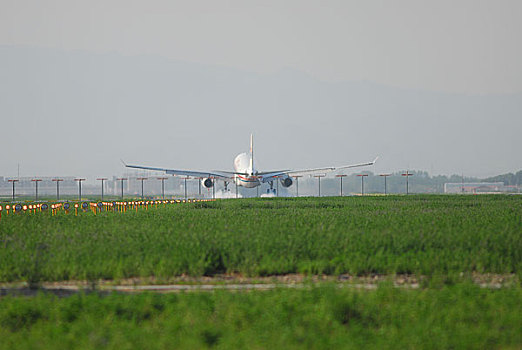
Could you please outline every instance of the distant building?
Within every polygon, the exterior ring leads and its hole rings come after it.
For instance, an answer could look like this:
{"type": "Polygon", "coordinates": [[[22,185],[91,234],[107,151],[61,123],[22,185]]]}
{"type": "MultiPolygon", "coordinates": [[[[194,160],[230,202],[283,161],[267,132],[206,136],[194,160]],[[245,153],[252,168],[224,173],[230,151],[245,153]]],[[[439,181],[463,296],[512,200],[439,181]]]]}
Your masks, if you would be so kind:
{"type": "Polygon", "coordinates": [[[444,193],[494,193],[513,192],[513,188],[505,186],[503,182],[479,182],[475,183],[444,183],[444,193]]]}

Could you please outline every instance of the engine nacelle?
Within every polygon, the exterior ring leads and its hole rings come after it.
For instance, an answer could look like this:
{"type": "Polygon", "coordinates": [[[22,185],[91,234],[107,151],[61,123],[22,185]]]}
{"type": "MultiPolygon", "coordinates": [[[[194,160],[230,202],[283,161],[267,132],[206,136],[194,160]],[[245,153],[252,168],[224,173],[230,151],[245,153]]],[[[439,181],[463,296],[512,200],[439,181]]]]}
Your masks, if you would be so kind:
{"type": "Polygon", "coordinates": [[[287,188],[290,187],[293,183],[293,181],[291,177],[287,176],[288,177],[282,177],[281,176],[280,181],[283,187],[287,188]]]}
{"type": "Polygon", "coordinates": [[[202,180],[202,184],[207,188],[212,188],[214,184],[213,180],[210,178],[206,178],[202,180]]]}

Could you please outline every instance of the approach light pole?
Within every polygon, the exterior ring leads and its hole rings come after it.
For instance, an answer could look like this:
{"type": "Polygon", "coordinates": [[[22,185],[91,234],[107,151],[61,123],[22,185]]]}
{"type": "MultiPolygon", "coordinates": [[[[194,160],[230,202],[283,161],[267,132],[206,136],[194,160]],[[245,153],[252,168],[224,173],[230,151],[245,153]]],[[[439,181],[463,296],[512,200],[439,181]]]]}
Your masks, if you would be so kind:
{"type": "Polygon", "coordinates": [[[77,178],[73,180],[76,181],[77,181],[79,185],[79,201],[81,201],[81,192],[82,184],[81,186],[82,181],[85,181],[85,178],[77,178]]]}
{"type": "Polygon", "coordinates": [[[136,179],[141,181],[141,198],[143,201],[144,197],[144,180],[146,180],[149,178],[145,177],[139,177],[136,179]]]}
{"type": "Polygon", "coordinates": [[[62,179],[56,178],[51,180],[54,182],[56,182],[56,190],[57,196],[57,200],[58,202],[60,198],[59,193],[59,183],[64,180],[62,179]]]}
{"type": "Polygon", "coordinates": [[[42,179],[33,179],[30,181],[35,182],[35,201],[38,201],[38,183],[42,181],[42,179]]]}
{"type": "Polygon", "coordinates": [[[191,178],[189,177],[184,177],[184,197],[186,201],[187,199],[187,180],[191,178]]]}
{"type": "Polygon", "coordinates": [[[347,176],[346,174],[340,174],[335,176],[340,179],[340,195],[342,198],[343,194],[343,178],[347,176]]]}
{"type": "Polygon", "coordinates": [[[324,173],[323,175],[315,175],[314,178],[315,176],[318,180],[318,197],[321,197],[321,178],[326,176],[324,175],[324,173]]]}
{"type": "Polygon", "coordinates": [[[10,179],[7,181],[12,183],[12,201],[16,200],[15,199],[15,183],[19,181],[18,179],[10,179]]]}
{"type": "Polygon", "coordinates": [[[201,196],[201,186],[202,178],[200,177],[197,178],[198,182],[198,194],[200,198],[201,196]]]}
{"type": "Polygon", "coordinates": [[[409,173],[409,169],[406,173],[401,174],[401,175],[406,177],[406,193],[408,196],[409,192],[409,180],[408,182],[409,177],[414,175],[413,173],[409,173]]]}
{"type": "Polygon", "coordinates": [[[128,180],[127,178],[117,178],[117,180],[121,182],[121,198],[123,201],[124,188],[123,181],[128,180]]]}
{"type": "Polygon", "coordinates": [[[390,174],[381,174],[378,176],[384,177],[384,194],[387,195],[387,177],[392,175],[390,174]]]}
{"type": "Polygon", "coordinates": [[[101,199],[103,202],[104,196],[104,181],[108,179],[106,178],[97,178],[97,180],[101,181],[101,199]]]}
{"type": "Polygon", "coordinates": [[[301,176],[303,175],[296,175],[292,177],[295,178],[296,182],[296,197],[299,197],[299,178],[303,177],[301,176]]]}
{"type": "Polygon", "coordinates": [[[162,196],[163,201],[165,199],[164,190],[164,181],[168,179],[168,177],[159,177],[156,179],[161,180],[162,196]]]}
{"type": "Polygon", "coordinates": [[[367,174],[359,174],[356,176],[361,177],[361,196],[364,196],[364,177],[366,177],[369,175],[367,174]]]}

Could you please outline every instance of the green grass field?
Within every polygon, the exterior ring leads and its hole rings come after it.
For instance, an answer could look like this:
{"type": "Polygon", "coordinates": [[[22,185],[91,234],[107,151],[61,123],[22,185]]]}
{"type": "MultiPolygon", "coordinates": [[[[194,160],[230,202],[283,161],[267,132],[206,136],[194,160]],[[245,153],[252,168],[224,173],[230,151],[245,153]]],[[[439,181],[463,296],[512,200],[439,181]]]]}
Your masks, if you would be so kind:
{"type": "Polygon", "coordinates": [[[375,290],[354,289],[350,284],[312,283],[296,288],[241,292],[220,291],[171,294],[108,294],[97,292],[60,298],[42,292],[35,297],[0,296],[0,349],[106,348],[111,349],[190,349],[209,348],[294,349],[520,349],[522,345],[522,290],[520,283],[522,272],[522,196],[454,196],[416,195],[411,196],[278,199],[251,199],[179,204],[134,211],[72,214],[26,213],[3,215],[0,221],[0,283],[26,281],[33,285],[47,281],[122,279],[132,277],[151,278],[160,283],[181,275],[210,276],[226,273],[256,277],[291,273],[336,275],[346,273],[362,276],[376,274],[414,274],[425,278],[418,289],[394,288],[391,277],[375,290]],[[481,288],[468,277],[472,274],[515,274],[515,282],[498,289],[481,288]]]}
{"type": "Polygon", "coordinates": [[[298,290],[282,289],[261,292],[235,293],[220,291],[183,294],[147,294],[129,295],[113,294],[106,296],[81,294],[66,298],[43,295],[32,298],[0,298],[0,349],[68,349],[72,348],[95,349],[194,349],[207,348],[232,349],[438,349],[519,349],[522,344],[522,290],[518,288],[506,288],[498,290],[483,289],[473,284],[460,284],[439,289],[405,290],[385,286],[373,291],[352,290],[331,285],[313,286],[298,290]]]}
{"type": "Polygon", "coordinates": [[[3,215],[0,224],[0,282],[32,280],[41,281],[110,279],[153,276],[159,279],[185,274],[196,276],[235,273],[251,276],[261,276],[291,273],[318,274],[400,274],[407,273],[424,275],[469,273],[514,273],[520,276],[522,269],[522,196],[450,196],[420,195],[416,196],[225,200],[213,202],[181,204],[123,213],[106,212],[95,216],[90,212],[77,216],[62,213],[53,217],[48,213],[3,215]]]}

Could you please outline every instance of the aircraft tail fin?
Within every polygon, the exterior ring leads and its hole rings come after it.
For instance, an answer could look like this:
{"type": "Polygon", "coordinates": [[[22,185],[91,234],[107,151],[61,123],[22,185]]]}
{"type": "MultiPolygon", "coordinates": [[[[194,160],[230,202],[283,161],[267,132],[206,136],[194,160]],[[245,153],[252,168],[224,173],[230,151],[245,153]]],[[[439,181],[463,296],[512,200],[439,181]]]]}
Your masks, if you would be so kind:
{"type": "Polygon", "coordinates": [[[253,141],[253,134],[251,134],[250,137],[250,170],[253,175],[254,172],[254,158],[253,141]]]}

